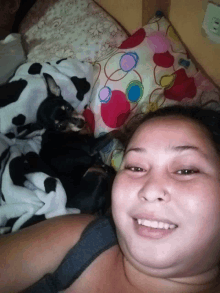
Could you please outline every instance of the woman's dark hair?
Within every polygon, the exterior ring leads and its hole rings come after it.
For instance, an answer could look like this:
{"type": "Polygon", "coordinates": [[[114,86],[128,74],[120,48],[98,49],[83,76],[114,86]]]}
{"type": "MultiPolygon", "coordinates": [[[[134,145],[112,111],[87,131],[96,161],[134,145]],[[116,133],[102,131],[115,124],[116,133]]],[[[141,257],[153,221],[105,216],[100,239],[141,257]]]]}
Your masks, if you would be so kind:
{"type": "Polygon", "coordinates": [[[125,150],[131,138],[136,130],[141,124],[154,118],[161,117],[177,116],[184,117],[196,122],[201,126],[205,127],[209,134],[215,148],[219,155],[220,153],[220,112],[210,109],[201,108],[196,106],[179,106],[173,105],[175,106],[170,106],[159,109],[153,112],[150,112],[146,114],[138,114],[132,117],[128,123],[117,133],[117,137],[124,147],[125,150]]]}

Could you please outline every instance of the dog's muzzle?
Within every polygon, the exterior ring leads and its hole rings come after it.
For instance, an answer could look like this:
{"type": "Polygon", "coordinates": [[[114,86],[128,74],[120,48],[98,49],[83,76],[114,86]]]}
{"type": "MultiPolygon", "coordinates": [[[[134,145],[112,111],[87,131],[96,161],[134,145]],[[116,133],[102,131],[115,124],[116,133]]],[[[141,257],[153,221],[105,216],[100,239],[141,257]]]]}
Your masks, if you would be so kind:
{"type": "Polygon", "coordinates": [[[70,120],[71,126],[71,130],[75,131],[79,131],[83,128],[85,124],[85,120],[84,116],[83,116],[80,114],[73,113],[71,118],[70,120]]]}

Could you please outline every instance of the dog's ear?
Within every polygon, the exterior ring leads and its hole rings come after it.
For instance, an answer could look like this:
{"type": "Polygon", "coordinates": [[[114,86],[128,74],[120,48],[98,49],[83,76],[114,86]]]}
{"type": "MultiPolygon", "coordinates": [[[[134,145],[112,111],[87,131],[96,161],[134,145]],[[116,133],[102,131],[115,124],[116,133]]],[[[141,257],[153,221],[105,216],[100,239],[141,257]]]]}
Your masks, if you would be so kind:
{"type": "Polygon", "coordinates": [[[52,96],[61,97],[61,92],[60,88],[56,83],[52,76],[46,73],[43,73],[43,75],[45,79],[47,86],[48,93],[48,97],[52,96]]]}

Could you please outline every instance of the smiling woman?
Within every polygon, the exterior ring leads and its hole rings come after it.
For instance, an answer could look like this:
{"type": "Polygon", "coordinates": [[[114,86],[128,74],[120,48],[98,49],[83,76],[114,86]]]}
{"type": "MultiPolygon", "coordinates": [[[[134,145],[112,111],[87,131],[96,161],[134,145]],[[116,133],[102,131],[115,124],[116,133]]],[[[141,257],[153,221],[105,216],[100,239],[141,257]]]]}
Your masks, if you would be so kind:
{"type": "Polygon", "coordinates": [[[0,239],[0,292],[58,292],[94,292],[159,293],[213,293],[220,292],[220,272],[219,268],[220,256],[220,180],[219,176],[220,114],[212,110],[207,110],[194,107],[179,107],[174,106],[158,110],[141,117],[129,133],[125,142],[125,154],[119,170],[114,181],[112,192],[112,216],[97,217],[84,215],[72,215],[57,217],[10,235],[3,235],[0,239]]]}
{"type": "MultiPolygon", "coordinates": [[[[125,254],[129,263],[145,274],[152,275],[163,278],[179,278],[197,276],[211,269],[210,262],[215,263],[216,255],[220,248],[220,225],[219,220],[220,206],[219,157],[214,143],[210,139],[207,129],[193,119],[183,116],[184,111],[194,113],[193,117],[201,116],[199,109],[180,109],[175,107],[161,110],[161,116],[157,113],[151,114],[151,119],[145,117],[139,128],[135,132],[128,144],[122,164],[114,183],[112,194],[112,211],[120,246],[125,254]]],[[[201,111],[208,121],[207,116],[213,111],[201,111]]]]}

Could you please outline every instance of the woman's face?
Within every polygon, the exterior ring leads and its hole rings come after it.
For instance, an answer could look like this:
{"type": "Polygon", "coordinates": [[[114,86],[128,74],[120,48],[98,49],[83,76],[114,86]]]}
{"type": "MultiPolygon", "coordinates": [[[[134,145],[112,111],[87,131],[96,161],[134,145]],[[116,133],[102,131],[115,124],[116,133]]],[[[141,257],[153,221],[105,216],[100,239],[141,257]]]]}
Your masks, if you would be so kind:
{"type": "Polygon", "coordinates": [[[112,211],[117,230],[119,242],[126,259],[134,266],[140,270],[154,276],[175,278],[200,274],[216,266],[219,260],[220,250],[220,193],[219,158],[204,129],[192,121],[177,117],[155,118],[140,126],[133,136],[128,146],[120,169],[113,184],[112,199],[112,211]]]}

